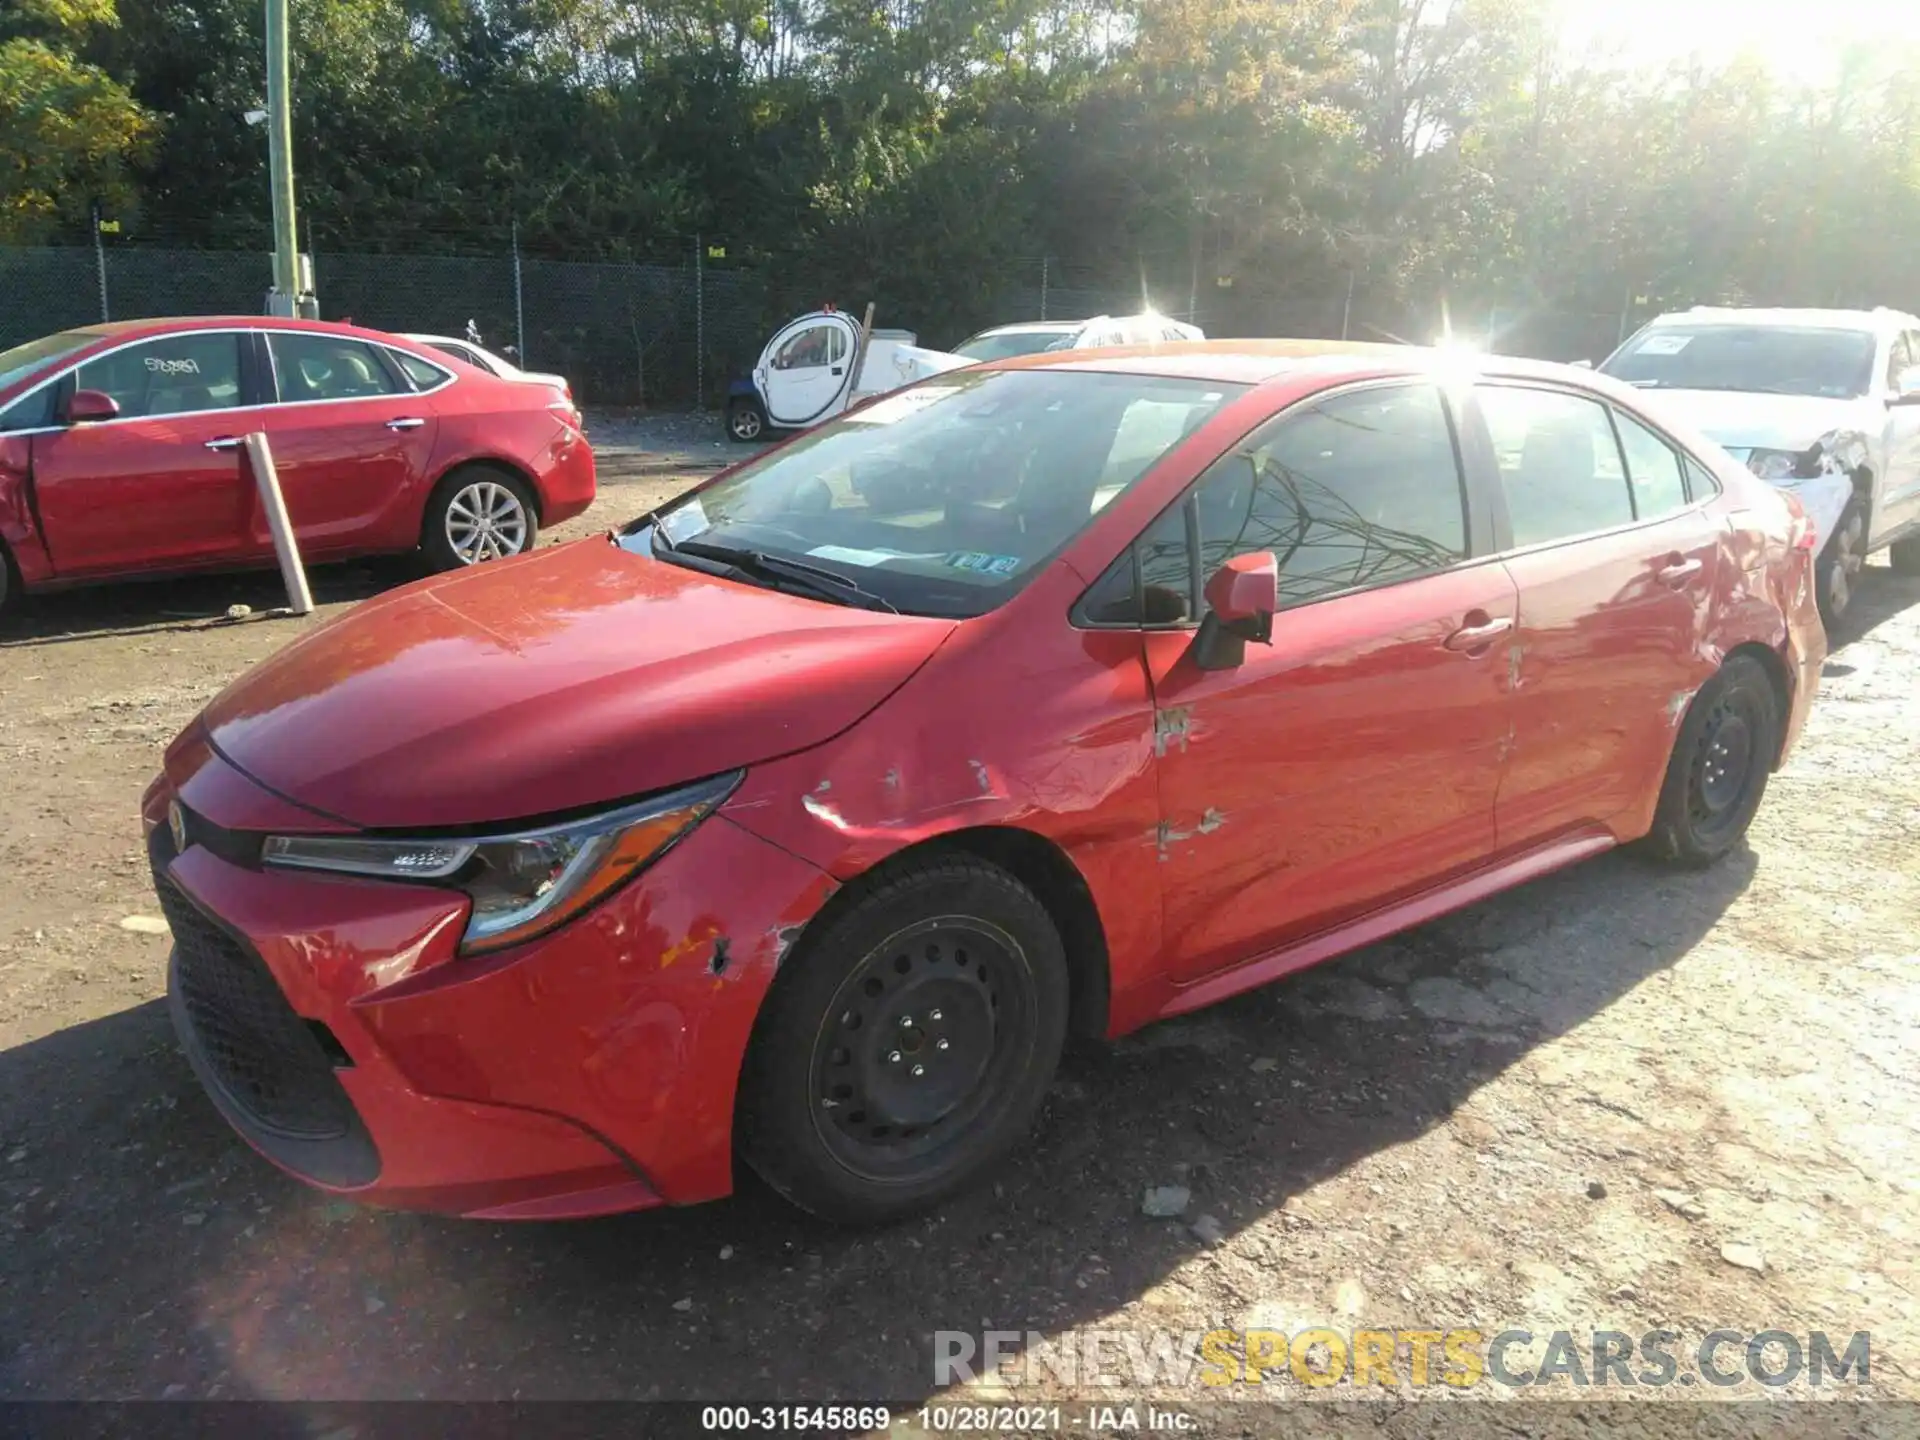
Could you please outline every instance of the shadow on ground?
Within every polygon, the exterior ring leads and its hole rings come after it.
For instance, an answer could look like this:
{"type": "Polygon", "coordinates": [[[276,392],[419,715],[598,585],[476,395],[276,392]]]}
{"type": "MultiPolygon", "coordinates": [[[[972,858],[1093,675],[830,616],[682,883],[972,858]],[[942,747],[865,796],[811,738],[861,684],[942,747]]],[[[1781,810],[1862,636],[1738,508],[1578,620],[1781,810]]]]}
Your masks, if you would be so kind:
{"type": "MultiPolygon", "coordinates": [[[[265,618],[287,605],[287,593],[277,570],[260,570],[119,583],[23,597],[17,610],[0,620],[0,650],[43,646],[102,636],[186,631],[232,623],[227,617],[230,606],[246,605],[252,613],[248,622],[265,618]]],[[[423,574],[416,556],[378,558],[312,566],[307,574],[315,606],[357,603],[423,574]]]]}
{"type": "Polygon", "coordinates": [[[1745,851],[1705,875],[1671,876],[1624,854],[1602,857],[1282,984],[1069,1059],[1035,1135],[1000,1178],[934,1216],[878,1233],[835,1232],[790,1211],[749,1182],[735,1199],[694,1210],[521,1228],[373,1212],[313,1194],[269,1168],[229,1134],[195,1086],[157,1001],[0,1053],[0,1224],[0,1391],[19,1397],[189,1396],[351,1398],[919,1399],[930,1392],[935,1329],[1055,1331],[1101,1318],[1155,1287],[1200,1248],[1186,1226],[1141,1215],[1142,1189],[1184,1175],[1202,1209],[1237,1231],[1360,1158],[1438,1127],[1483,1084],[1682,957],[1752,879],[1754,860],[1745,851]]]}

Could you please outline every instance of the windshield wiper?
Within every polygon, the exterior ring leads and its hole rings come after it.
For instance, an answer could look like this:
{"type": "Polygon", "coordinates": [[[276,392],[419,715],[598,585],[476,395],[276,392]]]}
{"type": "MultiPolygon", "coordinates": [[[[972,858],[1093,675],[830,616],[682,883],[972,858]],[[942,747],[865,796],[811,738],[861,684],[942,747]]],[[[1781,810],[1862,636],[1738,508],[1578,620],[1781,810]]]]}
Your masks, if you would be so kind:
{"type": "Polygon", "coordinates": [[[690,540],[668,545],[672,552],[719,562],[745,573],[794,583],[818,596],[862,608],[898,613],[897,607],[883,597],[864,589],[851,579],[830,570],[743,547],[736,547],[698,540],[690,540]]]}

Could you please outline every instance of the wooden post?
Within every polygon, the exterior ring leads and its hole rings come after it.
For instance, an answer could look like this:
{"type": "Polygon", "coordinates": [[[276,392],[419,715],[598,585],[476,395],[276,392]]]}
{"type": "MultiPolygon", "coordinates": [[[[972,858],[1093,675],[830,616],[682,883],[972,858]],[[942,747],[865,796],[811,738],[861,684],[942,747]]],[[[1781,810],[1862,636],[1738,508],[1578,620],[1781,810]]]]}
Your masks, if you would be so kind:
{"type": "Polygon", "coordinates": [[[285,505],[267,437],[264,433],[252,432],[245,436],[244,442],[258,492],[271,529],[276,553],[292,612],[298,616],[312,613],[313,604],[294,532],[285,505]]]}
{"type": "Polygon", "coordinates": [[[857,340],[855,352],[852,358],[853,368],[851,380],[847,393],[848,402],[852,403],[859,392],[875,313],[875,303],[870,301],[866,307],[857,340]]]}

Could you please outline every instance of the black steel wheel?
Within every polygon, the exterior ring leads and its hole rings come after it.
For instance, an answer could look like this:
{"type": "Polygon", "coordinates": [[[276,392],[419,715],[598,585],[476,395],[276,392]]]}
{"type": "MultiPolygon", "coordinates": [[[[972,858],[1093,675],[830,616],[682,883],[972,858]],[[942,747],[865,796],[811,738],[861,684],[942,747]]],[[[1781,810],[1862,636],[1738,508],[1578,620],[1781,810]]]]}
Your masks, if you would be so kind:
{"type": "Polygon", "coordinates": [[[1693,868],[1711,864],[1733,849],[1744,835],[1762,799],[1779,748],[1783,718],[1780,700],[1765,666],[1751,655],[1735,655],[1694,697],[1673,750],[1648,844],[1657,858],[1693,868]]]}
{"type": "Polygon", "coordinates": [[[743,1080],[738,1127],[743,1154],[761,1176],[801,1207],[832,1220],[872,1224],[935,1204],[980,1176],[1018,1142],[1039,1106],[1065,1040],[1068,986],[1059,934],[1043,905],[1011,875],[974,857],[951,854],[890,865],[802,945],[780,974],[757,1023],[743,1080]]]}

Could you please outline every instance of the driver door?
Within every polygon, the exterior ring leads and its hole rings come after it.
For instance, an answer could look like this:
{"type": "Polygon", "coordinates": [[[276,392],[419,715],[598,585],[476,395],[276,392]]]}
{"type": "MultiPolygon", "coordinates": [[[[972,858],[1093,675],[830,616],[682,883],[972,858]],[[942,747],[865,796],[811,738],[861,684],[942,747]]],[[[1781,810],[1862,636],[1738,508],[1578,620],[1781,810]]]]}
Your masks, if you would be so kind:
{"type": "Polygon", "coordinates": [[[788,428],[810,425],[836,412],[850,390],[854,378],[850,373],[854,334],[852,322],[842,315],[806,316],[781,331],[768,346],[754,375],[772,424],[788,428]]]}
{"type": "Polygon", "coordinates": [[[1920,521],[1920,332],[1909,331],[1896,339],[1889,367],[1887,420],[1885,434],[1885,469],[1870,544],[1875,544],[1898,529],[1920,521]],[[1910,400],[1905,397],[1910,388],[1915,392],[1910,400]]]}
{"type": "Polygon", "coordinates": [[[1401,384],[1346,390],[1285,414],[1217,463],[1137,545],[1145,619],[1168,622],[1145,638],[1156,712],[1165,957],[1176,979],[1192,981],[1344,923],[1486,862],[1496,849],[1495,806],[1509,729],[1508,644],[1517,615],[1517,588],[1505,569],[1471,542],[1464,486],[1448,406],[1435,385],[1401,384]],[[1250,644],[1236,669],[1202,671],[1194,659],[1191,624],[1201,615],[1203,581],[1231,556],[1265,552],[1280,558],[1280,606],[1269,645],[1250,644]]]}

